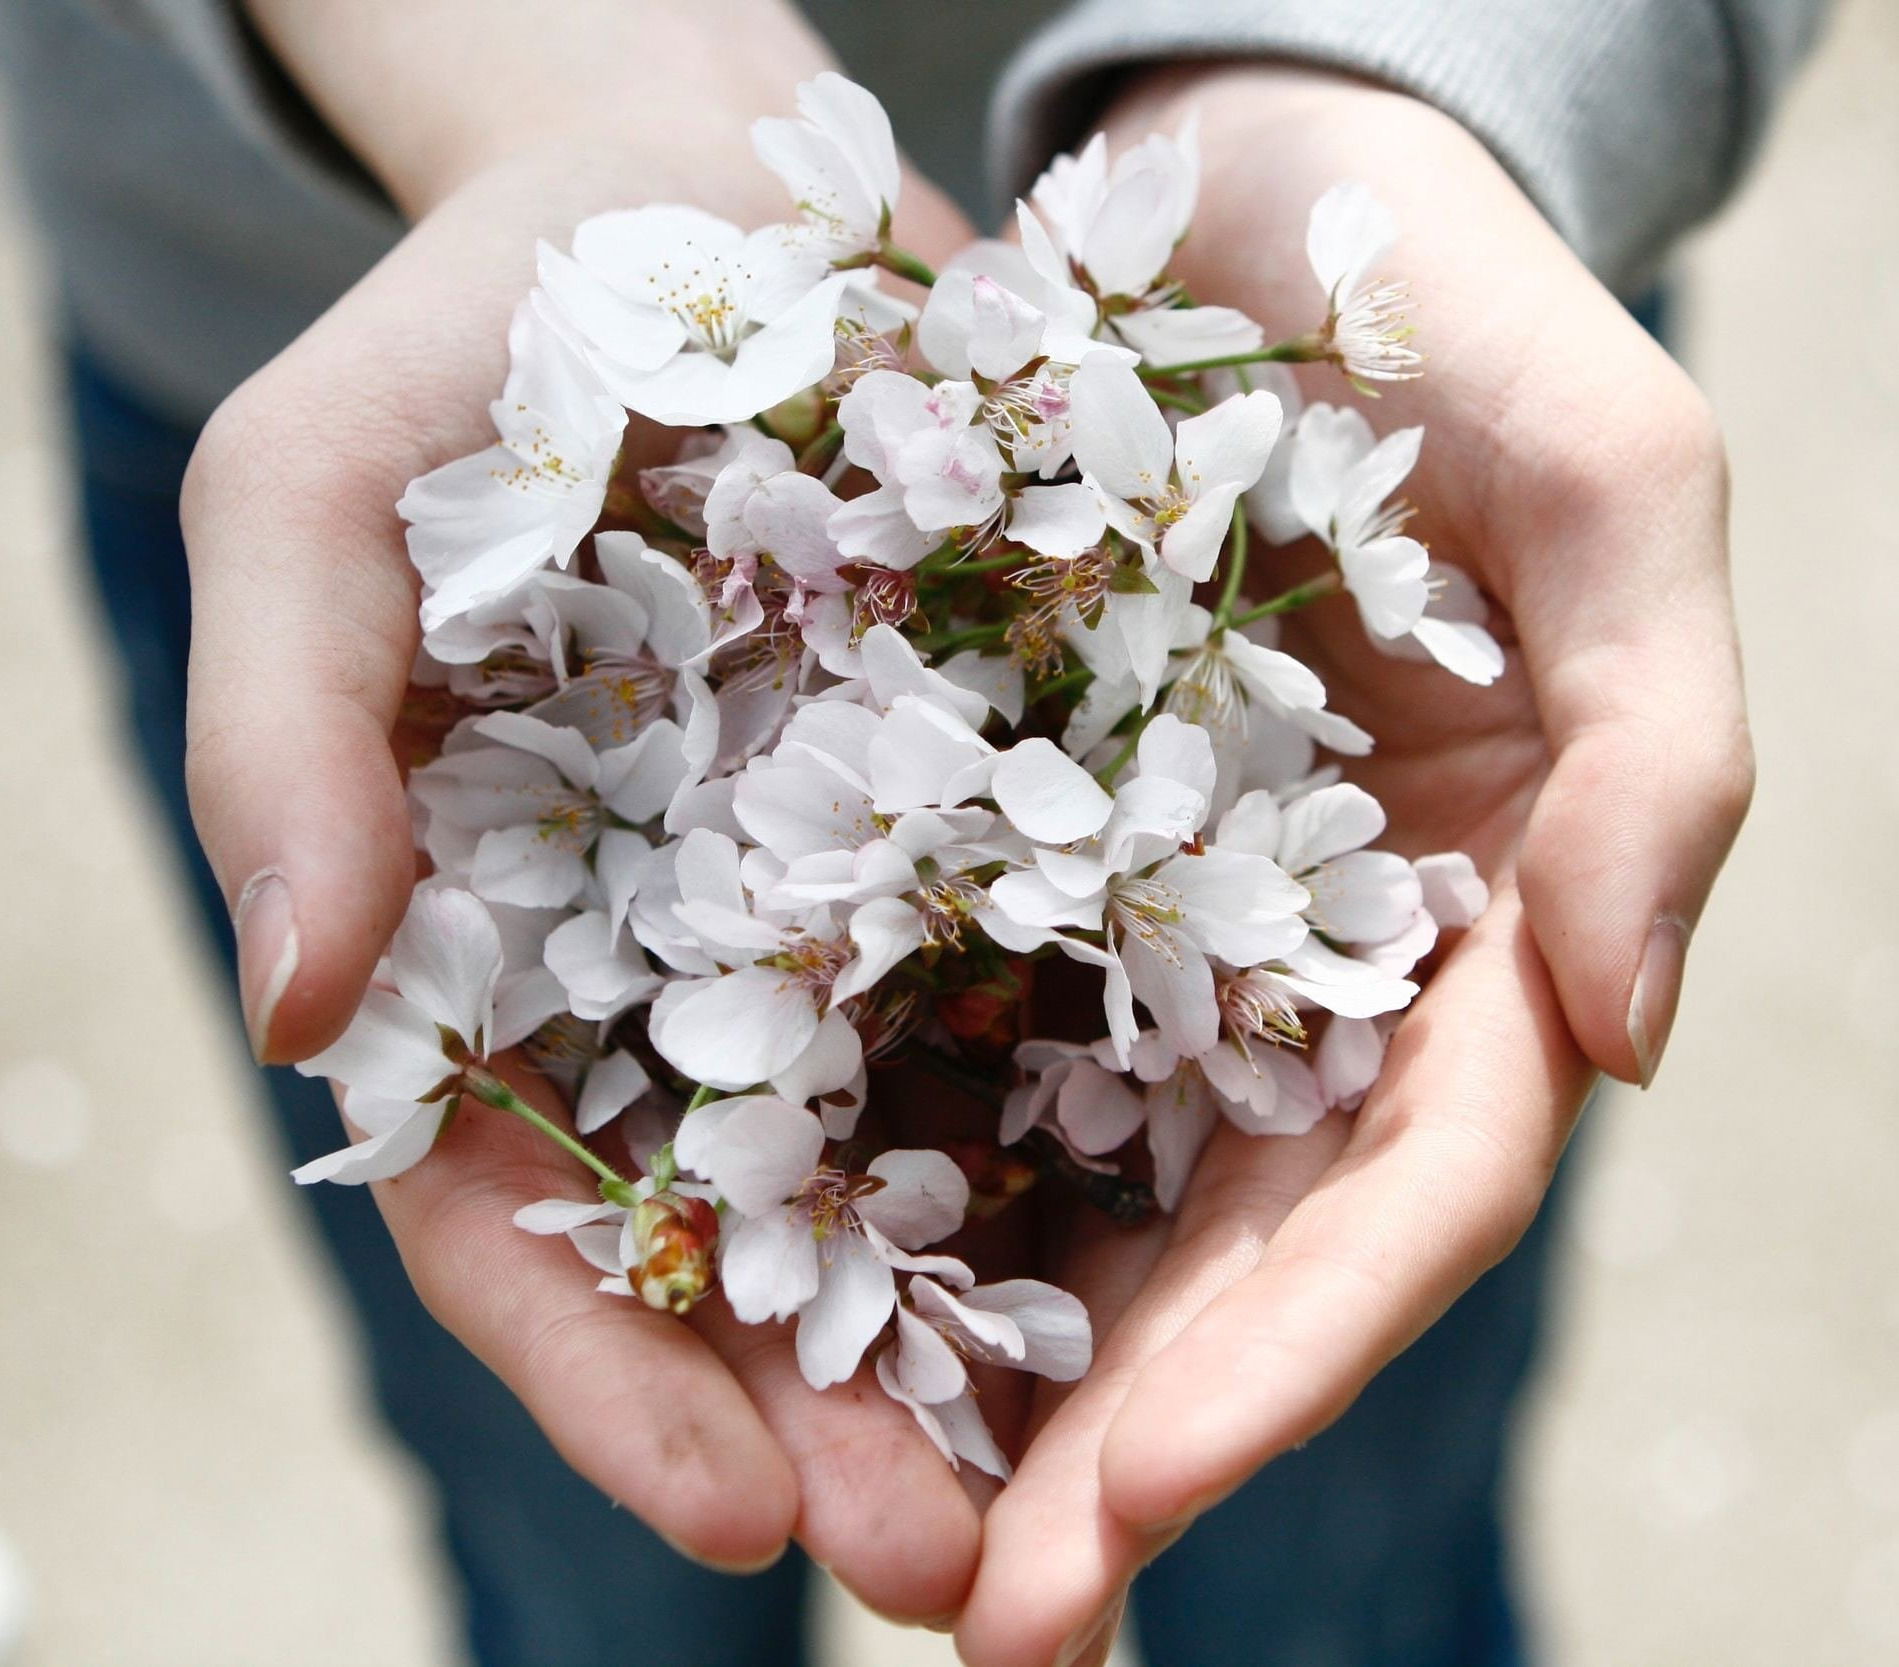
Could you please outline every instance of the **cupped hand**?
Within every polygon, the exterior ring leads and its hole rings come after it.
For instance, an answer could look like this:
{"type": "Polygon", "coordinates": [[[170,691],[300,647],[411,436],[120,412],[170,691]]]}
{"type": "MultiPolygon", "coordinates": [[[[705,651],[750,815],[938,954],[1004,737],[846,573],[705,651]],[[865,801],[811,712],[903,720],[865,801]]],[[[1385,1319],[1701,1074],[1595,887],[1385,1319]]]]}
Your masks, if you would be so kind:
{"type": "MultiPolygon", "coordinates": [[[[416,872],[396,731],[415,648],[417,591],[394,506],[410,478],[489,443],[487,407],[502,383],[509,312],[533,282],[536,237],[562,241],[585,213],[666,197],[697,201],[754,224],[783,214],[770,176],[712,195],[675,148],[656,165],[633,145],[562,142],[484,166],[427,212],[398,247],[301,339],[230,398],[208,426],[191,466],[183,509],[193,580],[189,774],[198,829],[237,916],[243,998],[257,1054],[271,1062],[307,1058],[341,1032],[403,913],[416,872]]],[[[769,1563],[792,1536],[876,1608],[905,1619],[938,1619],[957,1609],[973,1573],[980,1531],[972,1502],[905,1412],[868,1379],[821,1397],[798,1376],[787,1328],[743,1328],[708,1311],[690,1326],[594,1292],[595,1275],[566,1244],[517,1231],[513,1212],[538,1198],[592,1196],[592,1179],[521,1124],[469,1102],[422,1166],[376,1190],[414,1283],[434,1313],[511,1387],[575,1468],[689,1554],[726,1568],[769,1563]]],[[[908,190],[902,235],[934,254],[963,232],[946,205],[918,181],[908,190]]],[[[516,1078],[551,1116],[565,1116],[551,1096],[516,1078]]],[[[742,154],[743,119],[722,117],[742,154]]],[[[763,174],[742,157],[734,178],[763,174]]]]}
{"type": "MultiPolygon", "coordinates": [[[[1726,568],[1724,461],[1711,413],[1683,374],[1579,263],[1487,152],[1455,123],[1411,98],[1343,79],[1270,66],[1165,75],[1130,92],[1111,124],[1135,135],[1201,112],[1203,204],[1177,269],[1199,299],[1244,307],[1276,338],[1311,330],[1324,307],[1302,253],[1308,208],[1332,184],[1363,180],[1404,228],[1383,275],[1410,284],[1426,374],[1367,408],[1379,431],[1424,423],[1423,461],[1405,490],[1419,510],[1411,531],[1482,584],[1509,652],[1506,674],[1488,689],[1371,649],[1350,601],[1337,597],[1295,617],[1288,645],[1324,675],[1333,705],[1374,732],[1379,749],[1349,771],[1385,804],[1400,849],[1471,851],[1492,883],[1490,909],[1450,952],[1397,1034],[1378,1085],[1355,1117],[1332,1116],[1307,1136],[1250,1139],[1222,1126],[1174,1219],[1129,1233],[1092,1225],[1060,1247],[1047,1274],[1089,1300],[1101,1339],[1094,1368],[1078,1386],[1043,1390],[1033,1442],[985,1525],[983,1563],[957,1638],[973,1667],[1048,1667],[1105,1658],[1127,1581],[1209,1506],[1340,1415],[1373,1375],[1513,1245],[1536,1211],[1596,1068],[1636,1083],[1652,1078],[1675,1010],[1688,937],[1746,808],[1753,782],[1726,568]]],[[[1316,570],[1311,552],[1290,551],[1248,587],[1268,595],[1316,570]]],[[[1326,366],[1301,373],[1310,398],[1351,398],[1326,366]]]]}

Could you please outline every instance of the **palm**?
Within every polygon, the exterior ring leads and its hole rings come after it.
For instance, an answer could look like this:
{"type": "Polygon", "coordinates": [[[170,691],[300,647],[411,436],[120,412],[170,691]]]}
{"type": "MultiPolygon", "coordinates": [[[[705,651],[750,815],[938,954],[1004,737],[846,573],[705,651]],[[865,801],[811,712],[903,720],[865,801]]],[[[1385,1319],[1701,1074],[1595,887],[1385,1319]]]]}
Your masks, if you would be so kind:
{"type": "MultiPolygon", "coordinates": [[[[1175,1216],[1129,1233],[1071,1213],[1052,1227],[1049,1274],[1088,1300],[1101,1338],[1094,1370],[1079,1386],[1041,1390],[1017,1481],[987,1518],[983,1567],[958,1639],[978,1667],[1042,1667],[1086,1636],[1122,1584],[1178,1530],[1143,1525],[1181,1523],[1342,1412],[1365,1382],[1515,1241],[1543,1194],[1596,1063],[1633,1076],[1628,992],[1646,933],[1667,908],[1692,919],[1745,803],[1747,770],[1720,553],[1720,483],[1691,390],[1560,245],[1468,135],[1411,100],[1289,71],[1213,72],[1199,89],[1209,151],[1202,211],[1180,266],[1196,296],[1244,307],[1276,338],[1311,329],[1317,305],[1301,247],[1306,208],[1339,179],[1367,179],[1409,230],[1391,262],[1412,285],[1427,362],[1424,380],[1392,389],[1370,413],[1379,432],[1424,423],[1424,457],[1406,492],[1419,511],[1411,530],[1483,586],[1510,664],[1487,690],[1371,648],[1350,602],[1333,598],[1292,618],[1285,643],[1322,674],[1334,706],[1373,732],[1378,750],[1347,771],[1387,807],[1390,845],[1409,854],[1466,849],[1492,883],[1491,909],[1447,954],[1391,1046],[1384,1075],[1362,1109],[1296,1138],[1250,1139],[1219,1125],[1175,1216]],[[1696,625],[1709,636],[1697,690],[1667,692],[1696,625]],[[1711,703],[1708,747],[1684,747],[1697,696],[1711,703]],[[1643,602],[1661,594],[1682,612],[1663,626],[1643,602]],[[1663,754],[1687,803],[1668,804],[1663,754]]],[[[1323,553],[1298,547],[1256,554],[1248,592],[1269,596],[1317,572],[1323,553]]],[[[1351,397],[1330,371],[1302,373],[1309,399],[1351,397]]],[[[1152,105],[1128,113],[1133,131],[1155,125],[1152,105]]]]}

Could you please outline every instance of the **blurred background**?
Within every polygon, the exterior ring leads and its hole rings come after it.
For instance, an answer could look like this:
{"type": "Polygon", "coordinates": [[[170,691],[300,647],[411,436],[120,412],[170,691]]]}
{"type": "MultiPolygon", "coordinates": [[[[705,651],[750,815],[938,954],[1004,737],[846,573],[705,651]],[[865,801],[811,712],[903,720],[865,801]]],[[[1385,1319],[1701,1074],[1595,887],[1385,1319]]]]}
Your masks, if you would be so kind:
{"type": "MultiPolygon", "coordinates": [[[[1697,940],[1683,1012],[1658,1086],[1601,1102],[1569,1228],[1562,1319],[1521,1444],[1519,1532],[1548,1667],[1873,1667],[1899,1660],[1899,708],[1893,671],[1899,595],[1899,4],[1847,0],[1742,202],[1685,260],[1681,351],[1725,418],[1736,476],[1735,569],[1762,775],[1757,806],[1697,940]]],[[[19,1564],[34,1615],[19,1667],[452,1667],[445,1595],[415,1480],[375,1432],[336,1300],[251,1097],[241,1045],[172,884],[168,853],[117,747],[112,666],[101,663],[71,547],[61,420],[49,374],[41,268],[0,168],[0,631],[7,640],[0,809],[0,1588],[19,1564]]],[[[818,1619],[838,1667],[919,1667],[953,1660],[946,1641],[885,1628],[833,1595],[818,1619]]]]}

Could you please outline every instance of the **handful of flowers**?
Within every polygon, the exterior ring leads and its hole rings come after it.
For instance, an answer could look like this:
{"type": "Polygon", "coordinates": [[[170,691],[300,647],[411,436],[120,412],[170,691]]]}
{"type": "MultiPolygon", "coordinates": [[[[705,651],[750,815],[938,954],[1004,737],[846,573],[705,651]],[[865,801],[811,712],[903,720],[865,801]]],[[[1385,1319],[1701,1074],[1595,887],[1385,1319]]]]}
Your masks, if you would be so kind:
{"type": "Polygon", "coordinates": [[[423,588],[417,681],[455,721],[409,782],[419,844],[432,866],[346,1035],[301,1069],[337,1079],[362,1141],[298,1170],[298,1180],[376,1181],[418,1162],[465,1100],[528,1120],[598,1177],[597,1194],[522,1209],[523,1230],[566,1235],[611,1292],[682,1314],[718,1287],[741,1322],[796,1321],[799,1365],[818,1389],[853,1377],[865,1359],[948,1457],[1007,1474],[976,1403],[972,1364],[1077,1378],[1090,1362],[1090,1320],[1077,1298],[1032,1278],[980,1284],[964,1260],[931,1248],[1037,1185],[1068,1185],[1123,1220],[1173,1207],[1217,1118],[1255,1135],[1296,1134],[1363,1097],[1439,931],[1469,925],[1486,896],[1468,858],[1380,852],[1383,810],[1319,754],[1363,755],[1373,738],[1329,707],[1319,676],[1275,643],[1279,616],[1311,606],[1355,606],[1374,644],[1486,684],[1503,668],[1475,587],[1407,535],[1397,491],[1419,456],[1419,428],[1379,437],[1351,404],[1303,403],[1289,363],[1327,364],[1352,388],[1418,375],[1397,287],[1374,276],[1395,227],[1361,187],[1334,188],[1311,211],[1312,330],[1275,344],[1243,313],[1193,297],[1168,272],[1196,202],[1194,134],[1151,137],[1110,164],[1102,137],[1051,167],[1017,211],[1018,243],[976,242],[937,274],[889,240],[900,172],[887,118],[871,94],[828,73],[799,89],[800,117],[756,124],[758,154],[791,188],[797,218],[749,233],[691,207],[651,206],[588,219],[566,253],[542,246],[538,285],[516,311],[494,445],[415,480],[399,505],[423,588]],[[908,1106],[867,1106],[870,1073],[891,1064],[937,1075],[981,1109],[977,1123],[898,1145],[908,1106]],[[570,1098],[573,1132],[526,1103],[491,1062],[514,1047],[570,1098]],[[1330,553],[1319,575],[1274,592],[1262,546],[1313,538],[1330,553]],[[671,461],[639,467],[628,416],[683,432],[671,461]],[[920,308],[879,289],[880,273],[928,288],[920,308]],[[1064,987],[1067,1038],[1042,1035],[1064,987]],[[623,1157],[593,1138],[618,1120],[623,1157]]]}

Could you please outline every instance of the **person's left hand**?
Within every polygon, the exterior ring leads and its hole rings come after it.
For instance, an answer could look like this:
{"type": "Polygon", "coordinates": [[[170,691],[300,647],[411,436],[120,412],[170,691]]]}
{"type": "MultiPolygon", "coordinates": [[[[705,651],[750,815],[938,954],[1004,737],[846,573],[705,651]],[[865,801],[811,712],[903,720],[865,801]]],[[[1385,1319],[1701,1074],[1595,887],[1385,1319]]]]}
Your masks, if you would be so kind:
{"type": "MultiPolygon", "coordinates": [[[[1509,670],[1488,690],[1370,649],[1350,601],[1336,598],[1293,619],[1286,645],[1321,671],[1336,706],[1374,732],[1379,749],[1349,772],[1385,804],[1399,849],[1470,851],[1493,887],[1490,909],[1451,951],[1395,1036],[1381,1081],[1355,1117],[1333,1115],[1303,1138],[1248,1138],[1221,1124],[1175,1217],[1129,1233],[1097,1220],[1065,1235],[1044,1273],[1088,1301],[1101,1344],[1081,1384],[1043,1390],[1019,1474],[987,1516],[982,1565],[957,1638],[972,1667],[1089,1667],[1107,1656],[1130,1578],[1210,1505],[1340,1415],[1372,1376],[1513,1245],[1536,1211],[1597,1066],[1634,1082],[1651,1077],[1675,1007],[1686,941],[1747,804],[1752,780],[1726,576],[1724,471],[1711,416],[1684,376],[1579,264],[1489,155],[1450,119],[1402,95],[1293,69],[1199,71],[1135,93],[1116,121],[1133,133],[1177,125],[1186,104],[1200,108],[1206,185],[1180,270],[1199,299],[1241,306],[1282,337],[1311,329],[1322,306],[1301,252],[1307,209],[1333,183],[1365,180],[1405,228],[1385,275],[1411,282],[1428,366],[1371,411],[1380,430],[1425,423],[1416,531],[1478,580],[1508,623],[1509,670]]],[[[1350,398],[1313,372],[1315,398],[1350,398]]],[[[1293,566],[1261,594],[1306,576],[1293,566]]]]}

